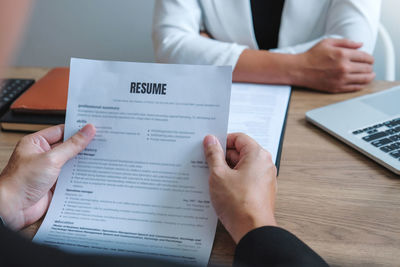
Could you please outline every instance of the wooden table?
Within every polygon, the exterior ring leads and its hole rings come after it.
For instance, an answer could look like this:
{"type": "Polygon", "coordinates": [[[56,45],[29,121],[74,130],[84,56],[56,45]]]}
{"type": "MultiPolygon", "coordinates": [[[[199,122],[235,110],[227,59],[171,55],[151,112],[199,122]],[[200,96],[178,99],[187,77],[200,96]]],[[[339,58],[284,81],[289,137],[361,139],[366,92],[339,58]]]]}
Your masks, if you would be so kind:
{"type": "MultiPolygon", "coordinates": [[[[278,186],[276,216],[279,225],[295,234],[317,252],[332,266],[400,266],[400,178],[371,160],[305,121],[305,112],[311,109],[354,97],[388,88],[400,83],[374,82],[361,92],[333,95],[298,89],[294,90],[290,107],[283,149],[278,186]]],[[[231,264],[234,252],[235,244],[222,226],[218,226],[210,262],[224,264],[231,264]]],[[[5,166],[16,142],[21,138],[22,134],[0,132],[0,167],[5,166]]],[[[12,68],[6,76],[10,77],[33,78],[38,79],[49,70],[45,68],[12,68]]],[[[38,227],[38,223],[22,231],[31,238],[38,227]]]]}

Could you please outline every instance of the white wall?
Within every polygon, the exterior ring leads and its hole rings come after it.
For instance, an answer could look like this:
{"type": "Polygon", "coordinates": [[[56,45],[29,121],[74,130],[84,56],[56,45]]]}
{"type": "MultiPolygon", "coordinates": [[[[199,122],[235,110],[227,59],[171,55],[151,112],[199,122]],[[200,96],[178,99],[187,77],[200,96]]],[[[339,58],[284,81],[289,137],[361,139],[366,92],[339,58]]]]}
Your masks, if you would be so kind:
{"type": "MultiPolygon", "coordinates": [[[[40,0],[36,0],[32,16],[19,54],[15,61],[15,65],[28,66],[52,66],[69,65],[69,57],[82,57],[87,58],[132,61],[145,61],[150,62],[154,60],[151,39],[151,25],[154,0],[40,0]]],[[[400,21],[398,13],[400,9],[400,0],[383,0],[382,15],[382,21],[395,41],[397,58],[397,80],[400,80],[400,21]]],[[[377,79],[382,79],[384,71],[382,64],[382,55],[379,40],[375,51],[377,79]]]]}
{"type": "MultiPolygon", "coordinates": [[[[383,0],[381,16],[381,22],[387,29],[393,40],[395,48],[396,56],[396,80],[400,80],[400,17],[399,13],[400,9],[400,0],[383,0]]],[[[377,79],[383,79],[385,70],[383,66],[383,54],[381,51],[382,47],[381,40],[378,39],[377,45],[374,54],[376,61],[375,67],[375,71],[377,74],[377,79]]]]}
{"type": "Polygon", "coordinates": [[[151,25],[154,0],[36,0],[30,22],[27,28],[21,48],[16,59],[16,65],[31,66],[58,66],[69,65],[70,57],[81,57],[85,58],[132,61],[154,61],[151,37],[151,25]]]}

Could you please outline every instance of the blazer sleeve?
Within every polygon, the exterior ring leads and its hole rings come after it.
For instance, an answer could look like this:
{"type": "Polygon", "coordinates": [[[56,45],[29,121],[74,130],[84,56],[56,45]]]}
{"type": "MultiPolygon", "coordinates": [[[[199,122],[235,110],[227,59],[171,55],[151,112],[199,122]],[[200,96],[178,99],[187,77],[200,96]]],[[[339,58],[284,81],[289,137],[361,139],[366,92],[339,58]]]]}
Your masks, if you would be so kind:
{"type": "Polygon", "coordinates": [[[375,46],[378,31],[381,5],[381,0],[332,0],[328,12],[328,16],[325,18],[326,20],[325,34],[319,38],[302,44],[297,44],[293,46],[279,48],[270,51],[275,52],[296,54],[304,52],[308,50],[324,38],[344,38],[363,43],[363,47],[360,49],[366,52],[372,54],[375,46]]]}
{"type": "Polygon", "coordinates": [[[248,233],[241,239],[236,248],[233,267],[256,266],[278,266],[282,267],[289,266],[312,266],[316,267],[329,265],[317,254],[313,250],[291,233],[283,229],[276,227],[267,226],[253,230],[248,233]]]}
{"type": "Polygon", "coordinates": [[[248,47],[234,43],[223,42],[203,37],[199,34],[203,24],[201,6],[197,0],[156,0],[154,10],[152,36],[156,61],[164,63],[204,64],[211,65],[228,65],[234,67],[241,53],[248,47]]]}

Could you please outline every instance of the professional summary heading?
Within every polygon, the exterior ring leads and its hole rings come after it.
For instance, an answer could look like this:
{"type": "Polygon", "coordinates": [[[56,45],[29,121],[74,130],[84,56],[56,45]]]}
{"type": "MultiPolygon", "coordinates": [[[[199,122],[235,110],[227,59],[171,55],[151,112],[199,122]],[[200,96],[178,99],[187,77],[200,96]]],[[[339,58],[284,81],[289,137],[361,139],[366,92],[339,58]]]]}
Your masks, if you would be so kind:
{"type": "Polygon", "coordinates": [[[130,93],[135,94],[153,94],[166,95],[167,88],[167,84],[163,83],[155,83],[135,82],[131,82],[130,93]]]}

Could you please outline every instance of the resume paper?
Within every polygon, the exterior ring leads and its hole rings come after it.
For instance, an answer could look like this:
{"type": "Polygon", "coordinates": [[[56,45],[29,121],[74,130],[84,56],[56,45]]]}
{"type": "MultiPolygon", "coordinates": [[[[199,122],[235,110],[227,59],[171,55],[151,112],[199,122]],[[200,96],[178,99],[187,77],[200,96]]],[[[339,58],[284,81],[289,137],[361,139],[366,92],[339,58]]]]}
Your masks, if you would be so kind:
{"type": "Polygon", "coordinates": [[[232,87],[230,108],[228,132],[243,132],[255,139],[263,148],[270,152],[274,163],[277,163],[281,140],[283,133],[286,115],[289,103],[291,92],[291,86],[270,85],[239,83],[233,83],[232,87]]]}
{"type": "Polygon", "coordinates": [[[138,257],[154,257],[178,262],[207,266],[215,234],[217,218],[210,201],[208,182],[209,171],[203,153],[202,140],[208,134],[215,134],[225,149],[227,133],[231,84],[231,67],[174,65],[101,61],[77,59],[71,59],[71,65],[64,139],[68,138],[89,122],[97,127],[96,136],[86,149],[64,166],[59,177],[50,207],[34,241],[72,252],[120,255],[138,257]]]}

